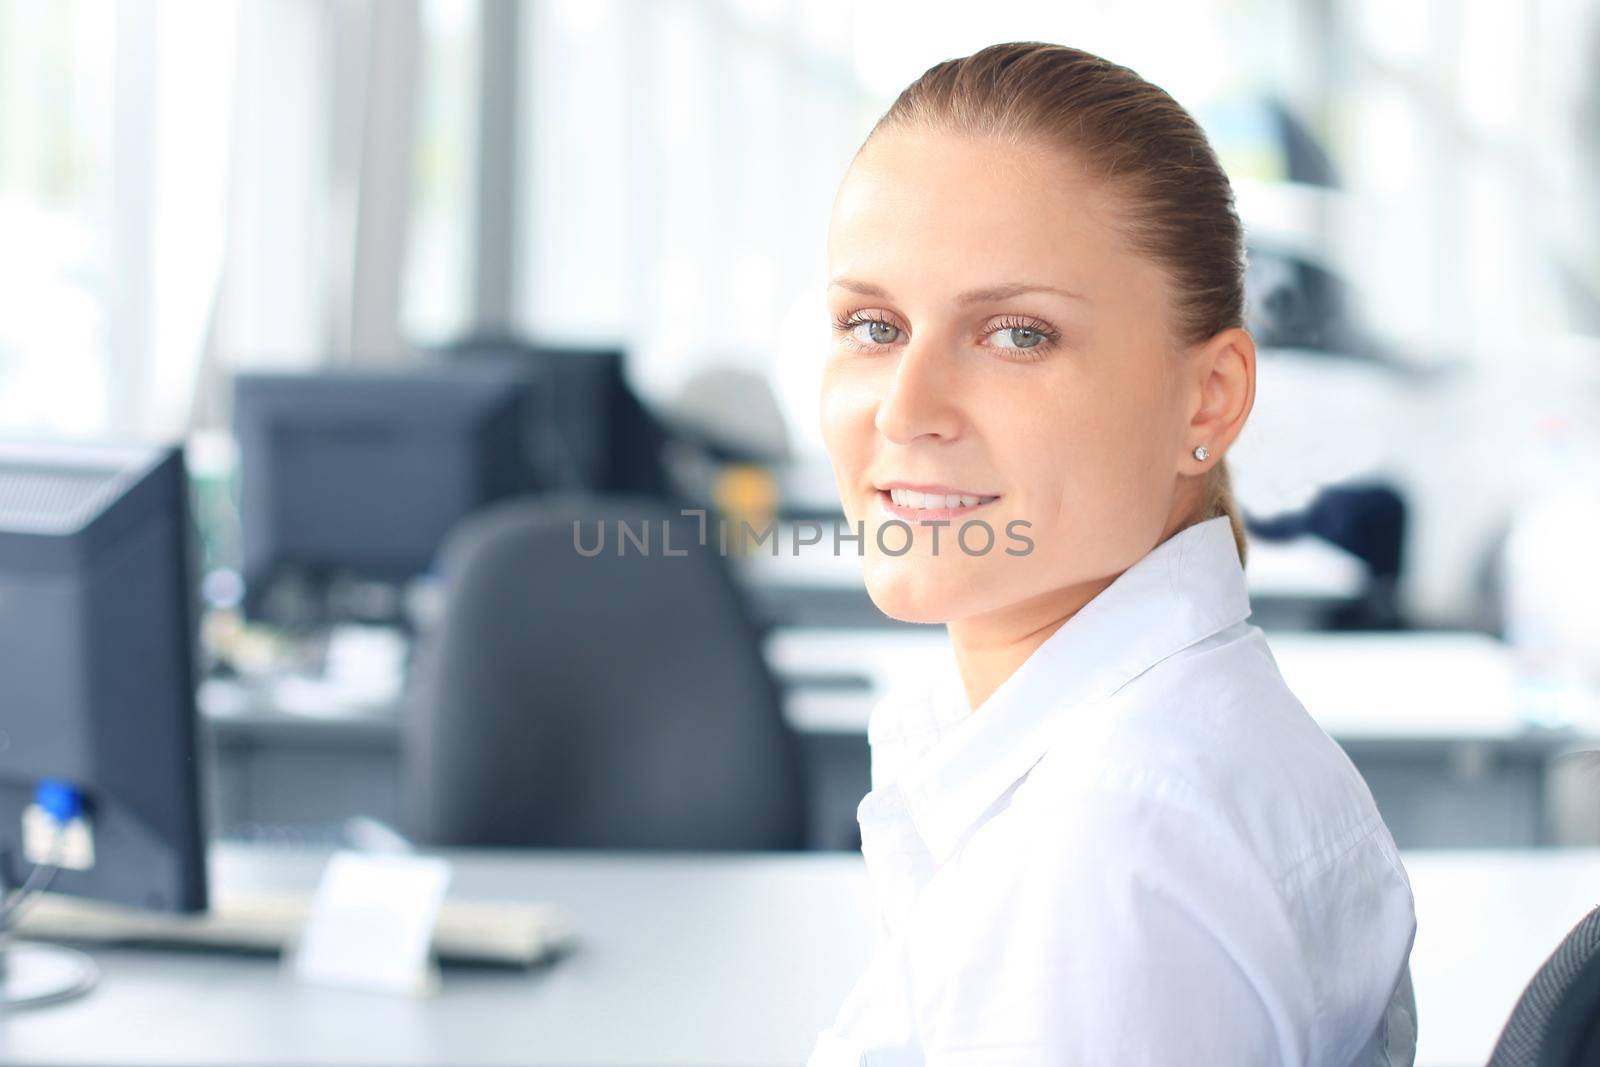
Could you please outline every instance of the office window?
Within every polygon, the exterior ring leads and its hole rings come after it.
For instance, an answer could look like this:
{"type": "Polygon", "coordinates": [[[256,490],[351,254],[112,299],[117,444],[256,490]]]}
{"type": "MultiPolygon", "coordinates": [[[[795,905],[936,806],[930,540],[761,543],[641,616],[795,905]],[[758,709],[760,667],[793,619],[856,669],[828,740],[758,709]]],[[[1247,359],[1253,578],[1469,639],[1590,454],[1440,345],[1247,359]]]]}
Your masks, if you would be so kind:
{"type": "Polygon", "coordinates": [[[521,279],[521,312],[539,334],[594,340],[614,339],[629,332],[638,296],[629,282],[631,267],[643,254],[629,184],[661,180],[659,172],[639,172],[629,113],[649,83],[640,83],[632,26],[649,18],[657,5],[625,5],[612,0],[553,0],[523,7],[523,187],[521,279]]]}
{"type": "Polygon", "coordinates": [[[1598,142],[1593,121],[1583,122],[1584,90],[1593,94],[1592,60],[1600,33],[1595,16],[1556,0],[1512,6],[1477,1],[1399,6],[1367,2],[1335,10],[1325,48],[1336,75],[1328,88],[1340,110],[1331,148],[1349,162],[1350,187],[1367,222],[1333,235],[1341,259],[1366,268],[1354,273],[1374,323],[1405,357],[1421,362],[1464,357],[1480,361],[1540,360],[1554,335],[1585,326],[1580,307],[1600,293],[1600,217],[1592,197],[1593,162],[1585,178],[1584,157],[1598,142]],[[1563,306],[1558,276],[1568,275],[1575,296],[1563,306]]]}
{"type": "Polygon", "coordinates": [[[409,340],[424,343],[444,340],[468,329],[471,321],[478,142],[479,76],[479,23],[482,13],[479,0],[422,0],[418,57],[419,77],[407,257],[403,280],[402,325],[409,340]]]}
{"type": "Polygon", "coordinates": [[[823,271],[823,237],[832,191],[862,130],[850,4],[809,5],[786,0],[670,0],[644,5],[558,0],[525,8],[524,166],[519,315],[522,328],[540,336],[621,342],[632,351],[631,377],[645,393],[669,397],[696,369],[717,363],[765,373],[774,359],[776,328],[797,294],[823,271]]]}
{"type": "Polygon", "coordinates": [[[0,318],[0,428],[22,433],[77,436],[173,436],[184,428],[221,266],[238,5],[219,1],[190,10],[155,4],[35,3],[0,0],[0,233],[0,286],[7,310],[0,318]]]}
{"type": "Polygon", "coordinates": [[[0,318],[0,429],[85,434],[100,430],[109,416],[106,383],[110,269],[113,25],[99,4],[76,2],[44,4],[0,1],[0,234],[0,288],[7,311],[0,318]]]}

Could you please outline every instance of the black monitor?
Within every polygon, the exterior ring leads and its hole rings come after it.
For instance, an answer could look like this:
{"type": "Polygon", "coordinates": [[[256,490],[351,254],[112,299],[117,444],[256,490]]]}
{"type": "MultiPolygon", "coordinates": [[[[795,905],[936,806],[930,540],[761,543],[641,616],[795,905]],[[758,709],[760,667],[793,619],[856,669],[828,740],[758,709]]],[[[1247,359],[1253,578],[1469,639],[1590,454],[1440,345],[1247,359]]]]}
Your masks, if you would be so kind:
{"type": "MultiPolygon", "coordinates": [[[[49,890],[146,908],[195,912],[206,907],[206,882],[196,737],[195,674],[197,638],[188,491],[182,452],[174,447],[0,443],[0,691],[0,881],[8,887],[44,883],[49,890]]],[[[7,956],[9,992],[20,963],[39,962],[19,945],[7,956]]]]}
{"type": "Polygon", "coordinates": [[[443,366],[497,366],[524,375],[532,387],[530,438],[532,459],[542,484],[551,489],[673,498],[678,494],[664,458],[672,434],[627,384],[624,353],[620,348],[571,346],[536,343],[513,334],[481,333],[468,335],[430,350],[443,366]]]}
{"type": "Polygon", "coordinates": [[[398,584],[429,571],[443,540],[457,522],[487,503],[538,487],[526,453],[529,387],[524,377],[495,368],[418,368],[401,371],[239,375],[235,383],[233,423],[240,454],[240,499],[246,615],[289,623],[269,600],[283,583],[318,592],[340,578],[398,584]]]}

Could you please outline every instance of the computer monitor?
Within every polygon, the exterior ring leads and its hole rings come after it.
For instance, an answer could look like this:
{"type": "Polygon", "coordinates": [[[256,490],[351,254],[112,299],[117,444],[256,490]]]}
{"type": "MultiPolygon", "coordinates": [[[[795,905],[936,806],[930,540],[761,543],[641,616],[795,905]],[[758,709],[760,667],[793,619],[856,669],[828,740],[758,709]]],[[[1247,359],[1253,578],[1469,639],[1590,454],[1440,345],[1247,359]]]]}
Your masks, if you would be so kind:
{"type": "MultiPolygon", "coordinates": [[[[450,529],[471,512],[498,499],[538,487],[526,453],[529,387],[524,377],[500,368],[428,368],[399,371],[239,375],[235,383],[233,424],[240,455],[240,494],[246,615],[289,623],[269,600],[281,582],[318,592],[342,577],[398,585],[427,572],[450,529]]],[[[314,612],[310,622],[336,621],[314,612]]]]}
{"type": "MultiPolygon", "coordinates": [[[[47,885],[48,890],[153,909],[197,912],[207,907],[206,878],[196,734],[195,671],[197,638],[188,493],[182,450],[172,447],[0,442],[0,705],[0,881],[8,887],[47,885]]],[[[74,971],[69,958],[16,944],[7,949],[0,998],[38,993],[30,974],[54,974],[65,983],[74,971]]]]}
{"type": "Polygon", "coordinates": [[[677,494],[664,457],[671,434],[627,384],[624,351],[607,347],[564,346],[533,342],[512,334],[474,333],[429,350],[433,357],[447,366],[496,366],[524,375],[532,388],[530,439],[532,460],[546,488],[604,493],[621,493],[670,498],[677,494]]]}

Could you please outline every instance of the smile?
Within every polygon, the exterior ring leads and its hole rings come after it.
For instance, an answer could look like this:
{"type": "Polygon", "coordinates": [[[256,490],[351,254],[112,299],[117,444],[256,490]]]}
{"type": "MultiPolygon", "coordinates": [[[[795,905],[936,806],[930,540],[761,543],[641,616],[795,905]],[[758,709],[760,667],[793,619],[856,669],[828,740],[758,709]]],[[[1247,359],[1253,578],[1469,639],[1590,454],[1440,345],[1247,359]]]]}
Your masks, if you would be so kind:
{"type": "Polygon", "coordinates": [[[885,490],[880,489],[877,495],[884,510],[898,518],[914,521],[933,521],[958,519],[974,513],[999,499],[997,495],[952,491],[927,491],[896,487],[885,490]]]}

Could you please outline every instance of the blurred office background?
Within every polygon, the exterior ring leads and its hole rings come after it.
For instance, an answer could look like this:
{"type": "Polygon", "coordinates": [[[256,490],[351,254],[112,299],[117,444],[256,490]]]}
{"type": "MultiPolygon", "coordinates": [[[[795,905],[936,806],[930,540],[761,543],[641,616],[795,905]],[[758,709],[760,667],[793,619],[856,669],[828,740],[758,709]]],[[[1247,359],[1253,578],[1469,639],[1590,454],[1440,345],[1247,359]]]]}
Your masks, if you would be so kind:
{"type": "MultiPolygon", "coordinates": [[[[1235,183],[1250,242],[1252,328],[1261,347],[1256,413],[1230,458],[1252,533],[1251,591],[1291,686],[1360,765],[1404,848],[1600,843],[1600,777],[1578,755],[1595,735],[1600,636],[1592,607],[1600,586],[1600,142],[1600,11],[1588,3],[1213,2],[1161,6],[1158,35],[1147,4],[1010,2],[934,7],[895,0],[211,0],[205,3],[0,0],[0,428],[8,437],[184,441],[199,529],[211,826],[218,836],[327,843],[356,816],[435,830],[441,843],[662,843],[856,848],[854,806],[866,788],[865,714],[882,688],[939,653],[939,635],[883,620],[859,588],[856,561],[827,553],[732,558],[647,597],[608,667],[548,651],[564,637],[615,633],[621,622],[571,612],[591,590],[536,572],[516,605],[469,597],[474,566],[516,573],[550,515],[610,514],[617,497],[790,523],[833,516],[837,503],[813,414],[826,330],[823,242],[833,191],[860,139],[898,91],[931,63],[1012,38],[1068,42],[1127,64],[1170,91],[1203,121],[1235,183]],[[673,767],[749,761],[725,790],[755,814],[742,825],[694,815],[700,835],[632,836],[626,810],[565,823],[535,803],[464,813],[440,798],[479,772],[498,742],[529,746],[527,776],[568,776],[567,804],[675,684],[684,690],[678,745],[652,749],[673,767]],[[525,442],[506,445],[471,414],[449,429],[480,462],[495,439],[533,462],[410,556],[382,556],[348,483],[380,495],[419,477],[402,438],[467,378],[499,373],[528,386],[525,442]],[[458,645],[512,627],[527,638],[520,673],[472,678],[458,645]],[[552,690],[602,699],[609,711],[589,715],[592,762],[570,757],[552,690]],[[362,406],[401,443],[365,449],[332,431],[362,406]],[[655,648],[652,635],[688,629],[686,651],[655,648]],[[433,721],[469,697],[482,716],[433,721]],[[737,667],[708,681],[692,656],[737,667]]],[[[439,515],[383,520],[402,542],[439,515]]]]}

